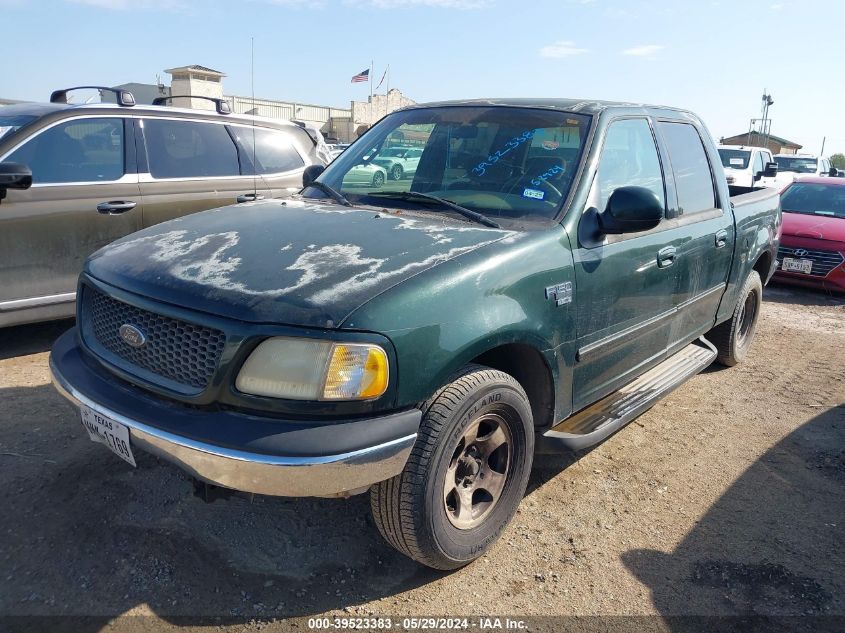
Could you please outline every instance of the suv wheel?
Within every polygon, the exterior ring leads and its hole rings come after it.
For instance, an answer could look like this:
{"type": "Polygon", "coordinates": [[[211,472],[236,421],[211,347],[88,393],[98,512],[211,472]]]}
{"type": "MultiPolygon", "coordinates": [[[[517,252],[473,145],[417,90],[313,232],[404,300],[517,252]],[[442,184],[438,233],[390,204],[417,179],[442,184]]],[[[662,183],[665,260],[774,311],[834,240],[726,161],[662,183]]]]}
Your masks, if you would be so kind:
{"type": "Polygon", "coordinates": [[[401,180],[403,176],[403,169],[401,165],[395,164],[391,169],[390,173],[393,180],[401,180]]]}
{"type": "Polygon", "coordinates": [[[740,298],[730,319],[712,329],[706,336],[717,349],[717,361],[723,365],[730,367],[741,363],[747,355],[755,335],[757,323],[762,305],[762,284],[758,273],[752,269],[740,293],[740,298]]]}
{"type": "Polygon", "coordinates": [[[514,378],[500,371],[474,365],[468,367],[451,382],[440,390],[423,406],[424,414],[416,443],[403,473],[371,488],[371,508],[376,525],[388,543],[405,555],[425,565],[438,569],[456,569],[477,559],[496,541],[511,520],[525,492],[533,458],[534,433],[531,409],[526,393],[514,378]]]}

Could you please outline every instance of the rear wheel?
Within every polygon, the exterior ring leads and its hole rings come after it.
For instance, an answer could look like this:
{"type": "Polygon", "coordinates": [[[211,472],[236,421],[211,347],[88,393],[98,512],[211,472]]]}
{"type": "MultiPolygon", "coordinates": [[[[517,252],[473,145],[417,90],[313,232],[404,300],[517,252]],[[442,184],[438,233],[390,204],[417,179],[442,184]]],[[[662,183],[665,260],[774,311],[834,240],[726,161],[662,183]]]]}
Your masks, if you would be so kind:
{"type": "Polygon", "coordinates": [[[391,176],[393,180],[401,180],[403,176],[403,169],[401,165],[395,164],[391,169],[391,176]]]}
{"type": "Polygon", "coordinates": [[[380,187],[384,184],[385,180],[385,175],[381,172],[376,172],[373,176],[372,181],[373,187],[380,187]]]}
{"type": "Polygon", "coordinates": [[[752,270],[745,282],[731,319],[717,326],[706,335],[717,349],[717,359],[723,366],[734,366],[740,363],[745,359],[755,336],[757,323],[762,305],[762,294],[763,288],[758,272],[752,270]]]}
{"type": "Polygon", "coordinates": [[[534,434],[530,404],[524,390],[514,378],[503,372],[471,365],[426,403],[418,438],[404,471],[398,476],[371,488],[371,504],[374,520],[383,537],[400,552],[425,565],[439,569],[455,569],[471,562],[483,554],[499,537],[512,518],[525,492],[533,458],[534,434]]]}

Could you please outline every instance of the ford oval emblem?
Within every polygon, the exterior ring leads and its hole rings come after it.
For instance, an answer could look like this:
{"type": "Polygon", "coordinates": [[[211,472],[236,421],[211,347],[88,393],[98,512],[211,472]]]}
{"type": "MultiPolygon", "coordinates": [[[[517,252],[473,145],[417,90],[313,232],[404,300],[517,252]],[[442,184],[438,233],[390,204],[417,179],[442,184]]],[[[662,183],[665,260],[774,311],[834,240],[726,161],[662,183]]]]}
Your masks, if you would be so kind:
{"type": "Polygon", "coordinates": [[[133,348],[140,348],[144,346],[146,342],[146,335],[138,328],[130,324],[122,324],[119,329],[119,333],[122,340],[128,345],[133,348]]]}

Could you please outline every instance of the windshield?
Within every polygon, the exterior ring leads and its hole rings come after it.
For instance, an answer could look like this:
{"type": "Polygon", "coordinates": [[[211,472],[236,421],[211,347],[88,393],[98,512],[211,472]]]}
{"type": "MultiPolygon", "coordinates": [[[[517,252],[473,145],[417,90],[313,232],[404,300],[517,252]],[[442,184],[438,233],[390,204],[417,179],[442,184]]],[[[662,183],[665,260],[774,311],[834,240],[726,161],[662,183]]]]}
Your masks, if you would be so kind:
{"type": "Polygon", "coordinates": [[[779,172],[787,171],[801,173],[816,173],[817,161],[815,158],[799,157],[775,157],[778,167],[779,172]]]}
{"type": "Polygon", "coordinates": [[[29,115],[5,116],[0,115],[0,139],[7,135],[16,131],[21,127],[36,119],[37,117],[29,115]]]}
{"type": "MultiPolygon", "coordinates": [[[[340,192],[353,204],[365,204],[435,212],[450,212],[420,199],[414,199],[406,192],[418,192],[438,197],[497,221],[547,220],[555,217],[568,193],[582,153],[591,117],[578,114],[529,108],[460,106],[456,107],[424,108],[396,112],[383,119],[328,167],[318,180],[340,192]],[[390,164],[382,159],[398,155],[415,157],[412,162],[390,164]]],[[[325,198],[326,194],[312,187],[304,190],[305,197],[325,198]]]]}
{"type": "Polygon", "coordinates": [[[841,186],[810,183],[793,183],[782,195],[781,201],[783,212],[820,215],[841,218],[845,219],[845,186],[841,186]]]}
{"type": "Polygon", "coordinates": [[[743,170],[747,168],[749,163],[751,153],[750,151],[742,150],[724,149],[720,148],[718,150],[723,167],[743,170]]]}

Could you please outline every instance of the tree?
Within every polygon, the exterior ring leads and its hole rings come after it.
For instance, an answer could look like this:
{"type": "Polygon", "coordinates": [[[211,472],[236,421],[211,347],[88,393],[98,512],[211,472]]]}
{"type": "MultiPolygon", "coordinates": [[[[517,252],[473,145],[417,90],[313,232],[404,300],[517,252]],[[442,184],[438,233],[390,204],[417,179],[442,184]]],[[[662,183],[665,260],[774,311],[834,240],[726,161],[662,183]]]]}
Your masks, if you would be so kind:
{"type": "Polygon", "coordinates": [[[830,156],[831,164],[839,170],[845,170],[845,154],[841,153],[837,153],[830,156]]]}

